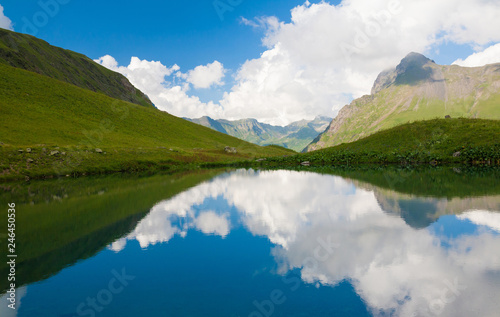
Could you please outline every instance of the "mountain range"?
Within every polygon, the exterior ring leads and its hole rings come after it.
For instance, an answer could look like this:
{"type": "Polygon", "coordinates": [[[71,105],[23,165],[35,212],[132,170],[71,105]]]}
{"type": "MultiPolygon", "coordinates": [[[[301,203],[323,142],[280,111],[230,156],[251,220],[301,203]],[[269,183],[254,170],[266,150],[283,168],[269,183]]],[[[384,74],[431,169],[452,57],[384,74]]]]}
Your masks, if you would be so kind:
{"type": "Polygon", "coordinates": [[[396,68],[382,72],[375,81],[370,95],[363,96],[341,109],[337,117],[333,119],[326,131],[318,136],[304,151],[310,151],[355,141],[373,134],[378,131],[383,130],[414,121],[450,117],[455,118],[460,117],[469,118],[500,119],[500,64],[495,64],[470,68],[453,65],[448,66],[440,65],[418,53],[409,53],[396,68]]]}
{"type": "Polygon", "coordinates": [[[264,146],[267,145],[277,145],[297,151],[301,151],[322,132],[327,128],[332,119],[324,116],[318,116],[313,120],[303,120],[294,122],[286,126],[276,126],[259,122],[255,119],[244,119],[232,121],[223,119],[215,120],[207,116],[195,119],[184,118],[187,120],[208,127],[212,129],[244,140],[252,143],[264,146]]]}

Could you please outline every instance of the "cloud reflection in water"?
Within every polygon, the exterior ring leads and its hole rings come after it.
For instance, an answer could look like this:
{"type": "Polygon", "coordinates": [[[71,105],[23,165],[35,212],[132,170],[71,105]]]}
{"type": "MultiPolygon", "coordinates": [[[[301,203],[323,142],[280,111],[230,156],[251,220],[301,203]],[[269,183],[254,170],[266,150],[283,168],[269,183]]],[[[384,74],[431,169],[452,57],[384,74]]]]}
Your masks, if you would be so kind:
{"type": "MultiPolygon", "coordinates": [[[[500,214],[489,211],[455,210],[457,221],[468,221],[479,226],[488,226],[493,230],[478,230],[473,234],[461,234],[452,238],[439,236],[435,231],[411,226],[393,210],[383,210],[384,193],[373,188],[364,189],[340,177],[293,171],[266,171],[240,170],[199,185],[168,200],[158,203],[128,236],[113,243],[110,248],[118,252],[125,247],[127,240],[136,239],[143,248],[162,242],[167,242],[176,235],[185,237],[190,229],[223,237],[229,236],[231,228],[242,226],[254,235],[267,237],[274,245],[273,253],[282,275],[293,269],[300,269],[303,282],[335,286],[347,278],[375,315],[414,316],[456,316],[473,315],[480,311],[482,316],[497,316],[500,306],[500,234],[500,214]],[[206,201],[221,199],[226,203],[219,209],[206,209],[206,201]],[[442,247],[441,239],[447,239],[447,248],[442,247]]],[[[431,210],[439,215],[446,209],[446,200],[410,197],[419,206],[432,206],[431,210]]],[[[398,200],[397,194],[391,193],[390,201],[398,200]]],[[[431,211],[422,207],[416,212],[427,213],[431,211]]],[[[498,206],[498,197],[494,197],[493,205],[498,206]]],[[[398,213],[404,214],[399,205],[398,213]]]]}

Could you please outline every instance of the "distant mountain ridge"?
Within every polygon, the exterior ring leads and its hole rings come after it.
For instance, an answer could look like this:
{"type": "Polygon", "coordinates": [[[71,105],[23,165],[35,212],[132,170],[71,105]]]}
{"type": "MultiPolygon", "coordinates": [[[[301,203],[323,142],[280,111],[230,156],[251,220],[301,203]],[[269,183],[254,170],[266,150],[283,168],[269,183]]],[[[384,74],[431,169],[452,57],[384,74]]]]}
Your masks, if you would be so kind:
{"type": "Polygon", "coordinates": [[[53,46],[46,42],[35,37],[10,31],[0,28],[0,64],[16,67],[43,75],[72,84],[85,89],[104,94],[110,97],[130,102],[147,107],[155,107],[146,95],[132,85],[127,78],[96,63],[85,55],[68,50],[53,46]]]}
{"type": "Polygon", "coordinates": [[[292,123],[284,127],[280,126],[275,126],[259,122],[255,119],[244,119],[231,121],[223,119],[215,120],[209,117],[205,116],[197,119],[184,118],[187,120],[213,129],[220,132],[260,145],[279,145],[296,151],[300,151],[322,132],[326,129],[332,118],[318,116],[313,120],[303,120],[292,123]]]}
{"type": "Polygon", "coordinates": [[[452,117],[495,119],[500,119],[500,64],[493,64],[482,67],[467,68],[454,65],[438,65],[433,61],[418,53],[410,53],[400,63],[397,67],[383,72],[379,75],[374,84],[370,95],[364,96],[355,100],[341,109],[337,117],[333,119],[326,131],[320,135],[307,146],[305,151],[311,151],[344,143],[352,142],[382,130],[413,121],[443,118],[448,115],[452,117]]]}

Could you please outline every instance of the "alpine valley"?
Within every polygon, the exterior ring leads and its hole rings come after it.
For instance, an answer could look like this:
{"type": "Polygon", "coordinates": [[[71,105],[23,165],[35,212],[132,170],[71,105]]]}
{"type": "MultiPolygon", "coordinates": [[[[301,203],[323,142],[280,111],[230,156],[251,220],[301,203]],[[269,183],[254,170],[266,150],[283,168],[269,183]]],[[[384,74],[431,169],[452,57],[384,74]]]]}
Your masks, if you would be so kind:
{"type": "Polygon", "coordinates": [[[259,122],[255,119],[244,119],[232,121],[223,119],[215,120],[209,117],[205,116],[197,119],[186,119],[192,122],[208,127],[212,129],[241,139],[253,143],[264,146],[267,145],[277,145],[300,152],[320,134],[325,131],[332,119],[324,116],[318,116],[313,120],[303,120],[294,122],[284,127],[271,125],[259,122]]]}

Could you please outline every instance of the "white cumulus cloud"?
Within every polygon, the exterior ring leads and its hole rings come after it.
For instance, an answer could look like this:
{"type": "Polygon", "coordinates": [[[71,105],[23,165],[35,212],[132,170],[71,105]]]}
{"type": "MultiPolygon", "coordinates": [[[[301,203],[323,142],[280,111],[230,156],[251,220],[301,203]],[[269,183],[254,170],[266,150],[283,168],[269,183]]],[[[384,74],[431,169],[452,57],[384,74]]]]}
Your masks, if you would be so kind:
{"type": "Polygon", "coordinates": [[[453,64],[466,67],[476,67],[483,66],[489,64],[500,63],[500,43],[491,46],[480,52],[475,53],[471,55],[464,60],[460,59],[456,60],[453,64]]]}
{"type": "Polygon", "coordinates": [[[243,18],[241,23],[255,27],[265,25],[267,31],[263,41],[267,48],[260,58],[248,61],[242,66],[237,75],[237,83],[221,102],[230,117],[245,115],[273,123],[285,123],[301,118],[309,118],[318,114],[334,116],[338,110],[352,99],[368,94],[378,73],[387,68],[396,66],[401,59],[412,51],[426,53],[446,41],[478,47],[500,39],[500,33],[495,31],[500,28],[500,3],[483,0],[446,0],[437,2],[429,0],[416,1],[410,0],[344,0],[338,5],[322,2],[318,4],[305,3],[291,10],[291,22],[285,23],[273,18],[258,18],[253,22],[243,18]]]}
{"type": "MultiPolygon", "coordinates": [[[[206,103],[201,102],[199,98],[195,96],[190,96],[186,93],[190,90],[190,84],[186,80],[189,76],[180,72],[180,67],[175,64],[169,68],[158,61],[152,61],[142,60],[137,57],[132,57],[128,66],[119,66],[117,61],[111,55],[107,55],[95,60],[95,61],[103,66],[120,73],[127,77],[133,85],[148,95],[157,108],[180,117],[198,117],[204,114],[214,117],[220,117],[221,110],[220,106],[212,102],[206,103]]],[[[218,65],[216,60],[212,65],[218,65]]]]}
{"type": "MultiPolygon", "coordinates": [[[[197,97],[187,95],[190,87],[205,88],[221,84],[224,74],[223,65],[218,62],[198,67],[186,73],[177,73],[176,80],[148,83],[160,89],[149,93],[147,85],[136,85],[146,92],[159,108],[179,116],[197,117],[207,115],[216,118],[238,119],[251,117],[267,123],[283,125],[301,119],[311,119],[317,115],[335,116],[338,110],[353,99],[369,93],[376,77],[383,70],[397,65],[402,58],[412,51],[426,53],[436,50],[444,43],[468,45],[476,49],[500,42],[500,2],[491,0],[343,0],[338,6],[324,1],[314,5],[307,2],[292,9],[290,22],[284,22],[275,17],[242,18],[241,23],[264,31],[262,42],[265,48],[260,57],[244,62],[235,74],[235,85],[217,102],[202,103],[197,97]]],[[[127,75],[133,83],[140,82],[134,71],[127,75]]]]}
{"type": "Polygon", "coordinates": [[[214,62],[205,66],[198,66],[192,70],[187,73],[187,82],[191,83],[195,88],[209,88],[214,85],[218,86],[223,85],[222,79],[224,78],[225,70],[222,64],[218,61],[214,61],[214,62]]]}
{"type": "Polygon", "coordinates": [[[4,15],[4,9],[2,5],[0,5],[0,28],[8,29],[9,30],[13,30],[13,28],[12,23],[10,19],[4,15]]]}

